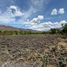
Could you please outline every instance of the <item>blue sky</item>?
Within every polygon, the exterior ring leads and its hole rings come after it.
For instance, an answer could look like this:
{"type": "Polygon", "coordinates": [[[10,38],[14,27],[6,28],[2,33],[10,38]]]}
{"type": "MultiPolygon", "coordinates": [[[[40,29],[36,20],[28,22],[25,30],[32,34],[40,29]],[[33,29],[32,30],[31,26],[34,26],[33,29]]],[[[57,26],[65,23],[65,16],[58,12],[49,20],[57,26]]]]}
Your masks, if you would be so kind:
{"type": "Polygon", "coordinates": [[[62,23],[64,24],[67,23],[67,0],[0,0],[0,25],[7,25],[19,28],[30,29],[41,31],[50,30],[52,28],[60,28],[62,23]]]}

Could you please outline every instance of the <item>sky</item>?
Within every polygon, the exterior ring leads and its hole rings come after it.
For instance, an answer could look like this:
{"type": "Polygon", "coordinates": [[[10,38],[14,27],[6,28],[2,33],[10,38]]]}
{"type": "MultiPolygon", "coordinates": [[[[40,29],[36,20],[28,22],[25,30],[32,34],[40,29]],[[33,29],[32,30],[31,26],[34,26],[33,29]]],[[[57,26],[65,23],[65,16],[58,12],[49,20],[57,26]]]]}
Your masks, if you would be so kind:
{"type": "Polygon", "coordinates": [[[4,25],[11,26],[24,29],[30,29],[40,31],[47,31],[51,29],[52,28],[61,28],[62,27],[61,24],[63,24],[67,23],[67,0],[0,0],[0,25],[4,25]]]}

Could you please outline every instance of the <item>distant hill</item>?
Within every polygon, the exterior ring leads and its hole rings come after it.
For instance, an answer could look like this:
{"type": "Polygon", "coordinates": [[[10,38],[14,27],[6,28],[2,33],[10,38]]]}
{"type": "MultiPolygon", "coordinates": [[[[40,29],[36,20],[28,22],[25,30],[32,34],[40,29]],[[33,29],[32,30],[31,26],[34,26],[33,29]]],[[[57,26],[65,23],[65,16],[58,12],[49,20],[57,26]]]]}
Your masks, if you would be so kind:
{"type": "Polygon", "coordinates": [[[12,30],[10,31],[14,30],[12,31],[18,30],[16,31],[20,30],[21,30],[21,29],[10,26],[0,25],[0,30],[9,30],[7,31],[12,30]]]}
{"type": "Polygon", "coordinates": [[[42,33],[42,32],[34,30],[28,29],[17,28],[15,27],[10,26],[0,25],[0,35],[13,35],[13,34],[17,35],[30,34],[37,34],[40,33],[38,34],[42,33]]]}
{"type": "Polygon", "coordinates": [[[36,32],[40,32],[40,31],[29,29],[25,29],[13,27],[12,26],[0,25],[0,30],[4,30],[13,31],[20,31],[18,30],[23,31],[29,31],[36,32]]]}

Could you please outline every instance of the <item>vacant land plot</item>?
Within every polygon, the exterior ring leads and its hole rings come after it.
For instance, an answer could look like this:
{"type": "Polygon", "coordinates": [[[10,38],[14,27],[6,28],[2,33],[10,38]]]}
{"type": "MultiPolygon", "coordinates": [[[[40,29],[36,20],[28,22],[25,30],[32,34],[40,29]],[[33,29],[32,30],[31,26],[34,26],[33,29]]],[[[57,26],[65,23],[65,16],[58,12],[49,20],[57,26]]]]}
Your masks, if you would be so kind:
{"type": "Polygon", "coordinates": [[[10,66],[15,67],[67,67],[67,37],[63,35],[54,35],[46,34],[48,35],[42,34],[35,35],[37,34],[33,35],[25,35],[19,36],[21,35],[17,36],[12,35],[10,36],[11,35],[8,36],[4,35],[6,36],[2,35],[4,36],[0,36],[0,67],[12,67],[10,66]]]}

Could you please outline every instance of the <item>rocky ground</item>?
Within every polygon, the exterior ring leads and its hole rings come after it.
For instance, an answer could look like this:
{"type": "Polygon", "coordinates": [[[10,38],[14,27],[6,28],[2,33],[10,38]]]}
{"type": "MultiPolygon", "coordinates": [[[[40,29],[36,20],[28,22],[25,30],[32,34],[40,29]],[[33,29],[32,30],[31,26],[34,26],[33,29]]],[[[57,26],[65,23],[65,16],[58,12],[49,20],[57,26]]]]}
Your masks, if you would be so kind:
{"type": "Polygon", "coordinates": [[[67,67],[67,37],[63,35],[52,35],[46,34],[48,35],[44,34],[43,35],[41,34],[37,35],[26,35],[18,36],[20,35],[16,36],[12,35],[10,37],[10,35],[8,36],[4,35],[6,36],[2,35],[4,36],[0,36],[0,67],[67,67]]]}

